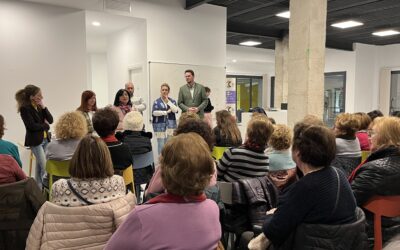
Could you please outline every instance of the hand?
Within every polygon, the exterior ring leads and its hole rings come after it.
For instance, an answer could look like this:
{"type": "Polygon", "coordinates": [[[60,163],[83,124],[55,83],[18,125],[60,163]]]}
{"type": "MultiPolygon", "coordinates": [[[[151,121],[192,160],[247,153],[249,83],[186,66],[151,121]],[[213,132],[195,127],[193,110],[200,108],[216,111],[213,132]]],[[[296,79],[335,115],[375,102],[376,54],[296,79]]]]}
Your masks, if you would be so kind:
{"type": "Polygon", "coordinates": [[[44,106],[43,100],[39,100],[41,101],[37,102],[37,105],[43,109],[45,109],[45,104],[44,106]]]}
{"type": "Polygon", "coordinates": [[[193,107],[193,111],[194,113],[198,113],[199,111],[200,110],[196,107],[193,107]]]}
{"type": "Polygon", "coordinates": [[[168,114],[172,112],[171,108],[170,110],[169,108],[167,111],[168,114]]]}
{"type": "Polygon", "coordinates": [[[190,107],[188,110],[188,112],[196,113],[195,108],[194,107],[190,107]]]}

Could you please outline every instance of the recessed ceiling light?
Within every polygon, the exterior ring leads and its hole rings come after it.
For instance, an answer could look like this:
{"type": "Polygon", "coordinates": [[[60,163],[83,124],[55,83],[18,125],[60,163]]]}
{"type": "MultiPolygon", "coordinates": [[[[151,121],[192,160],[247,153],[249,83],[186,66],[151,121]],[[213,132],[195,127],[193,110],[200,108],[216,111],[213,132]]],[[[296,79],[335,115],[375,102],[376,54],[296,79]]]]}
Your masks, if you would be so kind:
{"type": "Polygon", "coordinates": [[[93,21],[92,24],[94,26],[101,26],[101,23],[97,21],[93,21]]]}
{"type": "Polygon", "coordinates": [[[246,41],[239,43],[240,45],[249,46],[256,46],[261,44],[261,42],[249,40],[247,41],[246,41]]]}
{"type": "Polygon", "coordinates": [[[384,31],[374,32],[373,31],[372,35],[379,36],[388,36],[400,34],[400,32],[395,30],[382,30],[384,31]]]}
{"type": "Polygon", "coordinates": [[[351,20],[347,20],[349,21],[338,22],[338,23],[331,24],[331,26],[343,29],[359,26],[363,25],[363,23],[351,20]]]}
{"type": "Polygon", "coordinates": [[[290,11],[284,11],[286,12],[282,12],[275,15],[281,17],[286,18],[290,18],[290,11]]]}
{"type": "Polygon", "coordinates": [[[235,59],[233,59],[232,62],[235,63],[238,61],[235,59]]]}

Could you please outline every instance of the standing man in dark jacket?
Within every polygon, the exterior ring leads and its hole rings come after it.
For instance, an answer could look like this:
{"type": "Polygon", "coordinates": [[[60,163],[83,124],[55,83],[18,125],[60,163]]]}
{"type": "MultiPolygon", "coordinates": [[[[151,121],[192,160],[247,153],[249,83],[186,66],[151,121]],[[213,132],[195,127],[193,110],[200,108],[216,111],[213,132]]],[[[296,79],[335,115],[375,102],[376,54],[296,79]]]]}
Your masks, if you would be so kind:
{"type": "Polygon", "coordinates": [[[185,77],[187,84],[181,87],[179,91],[178,102],[178,106],[181,108],[182,112],[190,112],[197,113],[202,120],[204,116],[204,110],[208,104],[208,100],[204,86],[194,81],[194,77],[195,75],[193,70],[189,69],[185,71],[185,77]]]}

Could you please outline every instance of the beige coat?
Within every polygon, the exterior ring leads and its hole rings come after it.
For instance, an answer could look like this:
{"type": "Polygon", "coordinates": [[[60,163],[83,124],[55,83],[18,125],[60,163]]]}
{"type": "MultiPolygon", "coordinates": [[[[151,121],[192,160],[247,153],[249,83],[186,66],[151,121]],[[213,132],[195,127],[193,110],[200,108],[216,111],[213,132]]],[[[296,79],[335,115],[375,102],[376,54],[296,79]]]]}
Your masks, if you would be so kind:
{"type": "Polygon", "coordinates": [[[44,250],[49,249],[103,249],[109,239],[118,226],[122,223],[129,213],[134,207],[136,203],[136,198],[131,192],[124,197],[106,203],[77,207],[63,207],[47,202],[41,207],[30,230],[26,245],[26,249],[40,249],[44,250]]]}

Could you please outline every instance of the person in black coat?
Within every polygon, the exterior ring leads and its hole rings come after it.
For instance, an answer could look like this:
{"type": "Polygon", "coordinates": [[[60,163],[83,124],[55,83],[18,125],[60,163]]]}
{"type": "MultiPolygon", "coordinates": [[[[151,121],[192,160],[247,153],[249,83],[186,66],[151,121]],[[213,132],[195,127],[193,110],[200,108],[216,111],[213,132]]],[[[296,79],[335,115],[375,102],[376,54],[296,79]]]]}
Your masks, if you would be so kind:
{"type": "Polygon", "coordinates": [[[51,138],[49,131],[50,127],[49,124],[53,124],[53,118],[50,112],[44,104],[42,93],[39,87],[32,85],[27,85],[25,88],[18,91],[15,96],[18,106],[18,111],[20,114],[26,129],[25,146],[30,147],[36,159],[36,165],[35,178],[40,188],[42,187],[43,179],[45,172],[45,166],[46,162],[45,153],[45,149],[51,138]]]}

